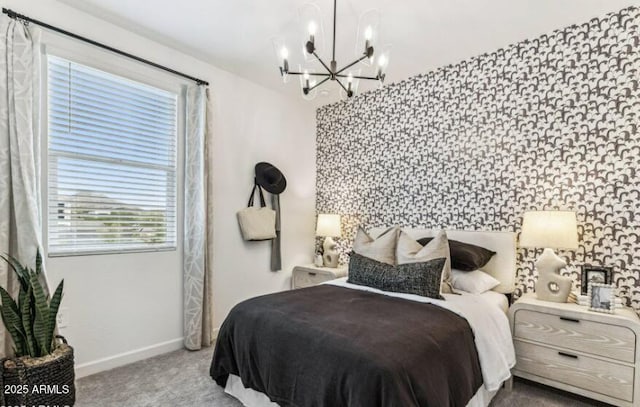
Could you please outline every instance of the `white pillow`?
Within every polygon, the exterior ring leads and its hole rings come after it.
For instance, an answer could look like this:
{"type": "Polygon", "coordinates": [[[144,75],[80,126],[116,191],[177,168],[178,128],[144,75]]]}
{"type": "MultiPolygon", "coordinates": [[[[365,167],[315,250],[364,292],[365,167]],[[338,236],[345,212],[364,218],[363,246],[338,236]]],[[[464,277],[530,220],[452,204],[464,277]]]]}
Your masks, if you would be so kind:
{"type": "Polygon", "coordinates": [[[452,284],[455,289],[475,294],[481,294],[494,288],[500,284],[498,280],[481,270],[469,271],[463,271],[455,269],[452,269],[452,284]]]}
{"type": "Polygon", "coordinates": [[[398,233],[399,228],[393,227],[388,229],[375,239],[370,236],[362,227],[359,227],[353,244],[353,251],[358,254],[380,262],[392,265],[396,265],[396,253],[395,255],[398,233]]]}
{"type": "Polygon", "coordinates": [[[441,280],[440,293],[452,293],[451,280],[451,269],[450,250],[446,233],[443,229],[428,243],[424,247],[404,231],[400,231],[397,244],[396,253],[396,260],[398,265],[430,261],[437,258],[445,258],[441,280]]]}

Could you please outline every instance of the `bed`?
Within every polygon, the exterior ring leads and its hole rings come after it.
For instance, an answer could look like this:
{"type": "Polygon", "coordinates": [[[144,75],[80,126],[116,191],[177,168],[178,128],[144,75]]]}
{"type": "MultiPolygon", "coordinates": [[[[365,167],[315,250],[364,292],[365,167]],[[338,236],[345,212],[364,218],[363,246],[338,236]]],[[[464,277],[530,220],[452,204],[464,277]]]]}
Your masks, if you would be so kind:
{"type": "MultiPolygon", "coordinates": [[[[331,281],[318,286],[259,297],[241,303],[233,309],[221,327],[210,371],[213,379],[247,407],[360,406],[408,407],[413,406],[487,406],[504,381],[509,379],[515,359],[506,311],[508,304],[506,295],[513,291],[515,280],[515,235],[509,232],[446,231],[450,239],[478,245],[497,252],[483,270],[500,281],[500,285],[483,294],[444,294],[445,301],[409,294],[391,293],[348,283],[346,278],[331,281]]],[[[434,235],[434,230],[403,229],[416,239],[434,235]]],[[[373,229],[372,235],[380,234],[381,229],[373,229]]]]}

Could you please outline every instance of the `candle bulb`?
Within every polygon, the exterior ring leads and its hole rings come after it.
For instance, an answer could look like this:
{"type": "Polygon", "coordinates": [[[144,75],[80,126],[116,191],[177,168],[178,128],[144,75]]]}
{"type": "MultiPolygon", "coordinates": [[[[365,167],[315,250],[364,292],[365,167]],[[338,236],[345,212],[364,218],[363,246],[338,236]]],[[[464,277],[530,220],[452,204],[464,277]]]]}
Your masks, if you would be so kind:
{"type": "Polygon", "coordinates": [[[387,59],[385,55],[380,55],[378,62],[379,67],[378,68],[378,78],[384,80],[384,73],[383,71],[386,66],[387,62],[387,59]]]}
{"type": "Polygon", "coordinates": [[[315,35],[317,31],[317,24],[313,21],[311,21],[308,26],[308,31],[310,36],[310,40],[313,44],[315,41],[315,35]]]}
{"type": "Polygon", "coordinates": [[[366,53],[369,47],[370,47],[370,42],[372,38],[373,34],[373,31],[371,26],[367,26],[364,32],[365,42],[365,51],[366,53]]]}
{"type": "Polygon", "coordinates": [[[317,31],[317,23],[316,25],[315,21],[310,21],[308,27],[308,31],[311,37],[315,36],[315,35],[317,31]]]}
{"type": "Polygon", "coordinates": [[[372,27],[371,26],[367,26],[365,30],[365,31],[364,35],[366,40],[371,40],[373,33],[372,27]]]}
{"type": "Polygon", "coordinates": [[[289,54],[288,50],[286,47],[282,47],[280,53],[283,60],[283,72],[288,72],[289,68],[288,61],[287,59],[289,54]]]}
{"type": "Polygon", "coordinates": [[[348,98],[351,98],[353,95],[354,94],[353,89],[353,74],[350,72],[347,76],[347,83],[348,81],[346,92],[348,98]]]}
{"type": "Polygon", "coordinates": [[[289,53],[287,48],[286,47],[282,47],[280,52],[282,59],[286,60],[288,57],[289,53]]]}
{"type": "Polygon", "coordinates": [[[308,54],[313,54],[315,51],[315,36],[318,27],[315,21],[310,21],[308,25],[309,40],[305,45],[305,49],[308,54]]]}
{"type": "Polygon", "coordinates": [[[310,37],[309,42],[315,46],[315,35],[317,31],[317,24],[313,21],[311,21],[308,26],[308,30],[309,34],[310,37]]]}

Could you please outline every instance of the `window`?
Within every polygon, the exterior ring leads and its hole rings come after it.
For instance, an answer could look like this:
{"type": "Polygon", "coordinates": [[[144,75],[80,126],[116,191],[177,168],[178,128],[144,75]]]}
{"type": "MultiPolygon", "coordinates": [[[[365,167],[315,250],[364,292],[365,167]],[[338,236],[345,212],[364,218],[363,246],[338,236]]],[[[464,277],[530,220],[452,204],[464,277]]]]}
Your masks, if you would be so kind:
{"type": "Polygon", "coordinates": [[[50,255],[60,255],[176,249],[176,154],[178,95],[54,56],[48,55],[48,249],[50,255]]]}

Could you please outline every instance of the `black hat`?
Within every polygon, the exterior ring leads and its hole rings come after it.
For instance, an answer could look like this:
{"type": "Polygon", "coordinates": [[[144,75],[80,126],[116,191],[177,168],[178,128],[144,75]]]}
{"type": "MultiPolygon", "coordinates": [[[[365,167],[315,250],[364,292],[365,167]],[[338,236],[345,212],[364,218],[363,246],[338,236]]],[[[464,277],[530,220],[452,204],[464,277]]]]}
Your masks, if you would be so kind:
{"type": "Polygon", "coordinates": [[[279,194],[285,190],[286,186],[286,180],[283,174],[276,167],[269,163],[265,162],[261,162],[255,165],[256,182],[268,192],[274,194],[279,194]]]}

